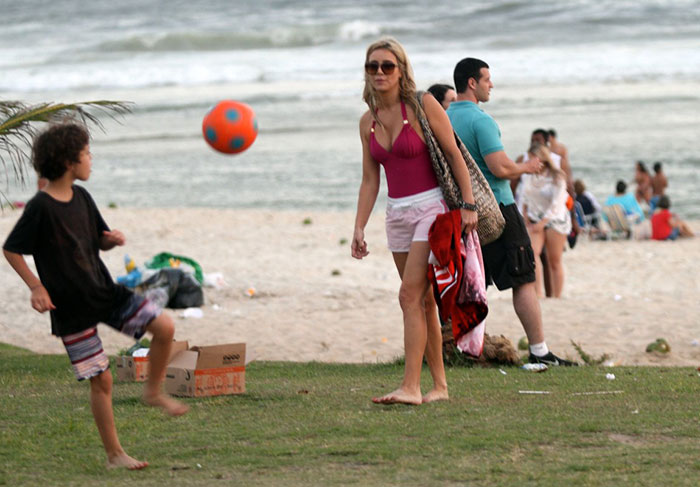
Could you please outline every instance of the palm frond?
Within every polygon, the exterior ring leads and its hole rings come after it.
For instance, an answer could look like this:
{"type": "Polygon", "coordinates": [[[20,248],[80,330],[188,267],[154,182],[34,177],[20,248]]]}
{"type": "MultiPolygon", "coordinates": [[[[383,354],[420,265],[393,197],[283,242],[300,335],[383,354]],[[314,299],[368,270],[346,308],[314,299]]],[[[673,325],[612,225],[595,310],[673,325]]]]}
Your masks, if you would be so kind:
{"type": "MultiPolygon", "coordinates": [[[[86,126],[92,124],[104,131],[104,127],[97,114],[105,114],[115,120],[131,111],[131,102],[101,100],[72,103],[59,103],[47,102],[31,105],[18,101],[10,101],[0,100],[0,164],[3,168],[5,187],[9,187],[11,172],[14,176],[13,180],[21,185],[25,184],[31,144],[36,132],[36,124],[64,120],[79,120],[86,126]]],[[[4,195],[1,188],[0,195],[4,195]]]]}

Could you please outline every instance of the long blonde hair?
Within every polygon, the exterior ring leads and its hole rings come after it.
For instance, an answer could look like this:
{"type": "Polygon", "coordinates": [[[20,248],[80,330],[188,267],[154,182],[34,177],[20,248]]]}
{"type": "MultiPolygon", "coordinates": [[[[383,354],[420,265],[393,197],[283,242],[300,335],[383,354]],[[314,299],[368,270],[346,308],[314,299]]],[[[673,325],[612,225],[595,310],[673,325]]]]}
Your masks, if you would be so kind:
{"type": "MultiPolygon", "coordinates": [[[[367,50],[366,54],[365,63],[367,63],[372,52],[379,49],[385,49],[392,53],[396,58],[401,75],[399,82],[399,95],[401,100],[412,108],[416,116],[424,113],[416,97],[416,86],[413,71],[409,60],[403,47],[397,40],[392,37],[383,37],[370,45],[367,50]]],[[[363,99],[367,104],[371,113],[373,118],[381,125],[377,115],[377,109],[379,108],[378,97],[376,91],[370,82],[369,75],[365,72],[365,83],[363,93],[363,99]]]]}
{"type": "Polygon", "coordinates": [[[545,145],[540,143],[535,143],[530,146],[528,152],[531,154],[538,157],[542,161],[548,172],[552,175],[555,180],[558,179],[564,178],[564,171],[554,166],[551,157],[551,152],[549,148],[545,145]]]}

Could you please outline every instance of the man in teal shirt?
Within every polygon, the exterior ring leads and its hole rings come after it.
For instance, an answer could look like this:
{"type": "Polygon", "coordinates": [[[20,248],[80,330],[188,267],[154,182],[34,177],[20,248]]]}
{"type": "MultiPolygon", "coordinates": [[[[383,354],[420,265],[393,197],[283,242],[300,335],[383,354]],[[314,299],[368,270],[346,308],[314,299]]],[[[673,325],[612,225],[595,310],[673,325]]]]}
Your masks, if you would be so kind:
{"type": "Polygon", "coordinates": [[[500,137],[500,131],[495,121],[477,105],[481,102],[488,102],[492,85],[488,64],[475,58],[465,58],[456,65],[454,72],[455,88],[457,92],[457,101],[452,102],[446,111],[455,131],[464,143],[484,175],[498,202],[506,223],[503,233],[497,240],[482,247],[485,269],[486,285],[493,283],[501,290],[512,288],[514,308],[527,335],[530,345],[529,361],[554,365],[576,365],[554,355],[548,348],[544,338],[541,311],[535,288],[535,259],[524,221],[515,204],[509,181],[525,173],[537,173],[543,164],[536,156],[521,164],[517,164],[506,156],[500,137]]]}
{"type": "Polygon", "coordinates": [[[638,223],[644,220],[645,216],[643,211],[633,194],[626,192],[627,186],[625,182],[621,180],[619,180],[616,185],[616,194],[608,197],[604,206],[620,205],[624,210],[631,223],[638,223]]]}

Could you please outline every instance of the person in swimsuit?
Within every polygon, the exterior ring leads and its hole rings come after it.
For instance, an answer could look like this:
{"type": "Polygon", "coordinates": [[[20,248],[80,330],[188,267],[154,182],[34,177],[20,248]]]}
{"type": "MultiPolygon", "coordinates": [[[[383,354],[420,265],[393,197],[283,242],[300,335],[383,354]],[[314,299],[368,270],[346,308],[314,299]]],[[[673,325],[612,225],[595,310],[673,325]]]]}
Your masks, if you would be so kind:
{"type": "Polygon", "coordinates": [[[546,143],[552,155],[557,155],[560,159],[560,168],[566,173],[567,181],[567,189],[570,195],[574,196],[573,180],[572,171],[568,155],[568,148],[558,139],[558,135],[555,129],[551,128],[547,130],[548,137],[546,143]]]}
{"type": "Polygon", "coordinates": [[[652,178],[643,161],[637,161],[635,165],[635,181],[637,185],[635,193],[635,197],[638,203],[643,204],[648,204],[652,196],[652,178]]]}
{"type": "Polygon", "coordinates": [[[359,129],[363,149],[362,172],[351,252],[353,258],[362,259],[369,254],[364,231],[377,198],[380,184],[380,165],[385,168],[388,190],[388,200],[386,212],[386,228],[388,244],[401,279],[399,302],[403,313],[405,358],[404,378],[398,389],[372,401],[384,404],[398,403],[413,404],[449,399],[442,356],[442,339],[437,310],[427,275],[429,254],[428,231],[436,216],[447,211],[416,114],[423,110],[432,129],[451,166],[465,203],[461,213],[463,230],[469,232],[476,227],[477,217],[468,169],[454,139],[452,128],[443,107],[428,93],[422,98],[424,111],[418,103],[412,69],[402,46],[394,38],[383,38],[368,46],[365,63],[365,82],[363,98],[370,109],[360,118],[359,129]],[[420,386],[420,378],[424,353],[428,362],[434,385],[432,390],[422,397],[420,386]]]}
{"type": "Polygon", "coordinates": [[[654,175],[651,180],[652,192],[652,196],[649,203],[651,213],[656,209],[660,197],[663,196],[668,185],[667,177],[664,173],[661,162],[657,161],[653,166],[654,175]]]}

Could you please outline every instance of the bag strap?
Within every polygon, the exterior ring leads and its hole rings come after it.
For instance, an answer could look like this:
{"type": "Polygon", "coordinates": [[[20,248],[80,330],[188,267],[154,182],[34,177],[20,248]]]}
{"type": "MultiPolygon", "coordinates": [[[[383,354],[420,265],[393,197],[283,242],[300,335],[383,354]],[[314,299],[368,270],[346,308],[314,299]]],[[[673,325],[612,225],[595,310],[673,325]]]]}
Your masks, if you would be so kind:
{"type": "MultiPolygon", "coordinates": [[[[505,221],[501,213],[499,206],[487,181],[465,145],[453,129],[455,140],[465,162],[470,176],[473,196],[478,207],[479,222],[477,228],[477,232],[484,245],[497,239],[501,234],[505,225],[505,221]]],[[[445,201],[450,209],[459,208],[463,202],[462,197],[453,175],[452,170],[444,155],[425,115],[416,114],[423,130],[435,173],[441,188],[445,201]]],[[[424,91],[417,91],[418,105],[423,109],[423,102],[424,91]]]]}
{"type": "Polygon", "coordinates": [[[426,93],[426,91],[416,91],[416,97],[420,108],[422,113],[416,113],[416,117],[420,120],[422,118],[427,118],[423,104],[423,97],[426,93]]]}
{"type": "Polygon", "coordinates": [[[423,101],[423,96],[427,93],[421,90],[416,92],[417,101],[421,111],[416,113],[416,116],[423,130],[426,144],[429,145],[433,145],[435,149],[442,153],[441,149],[438,144],[431,127],[424,108],[423,101]]]}

